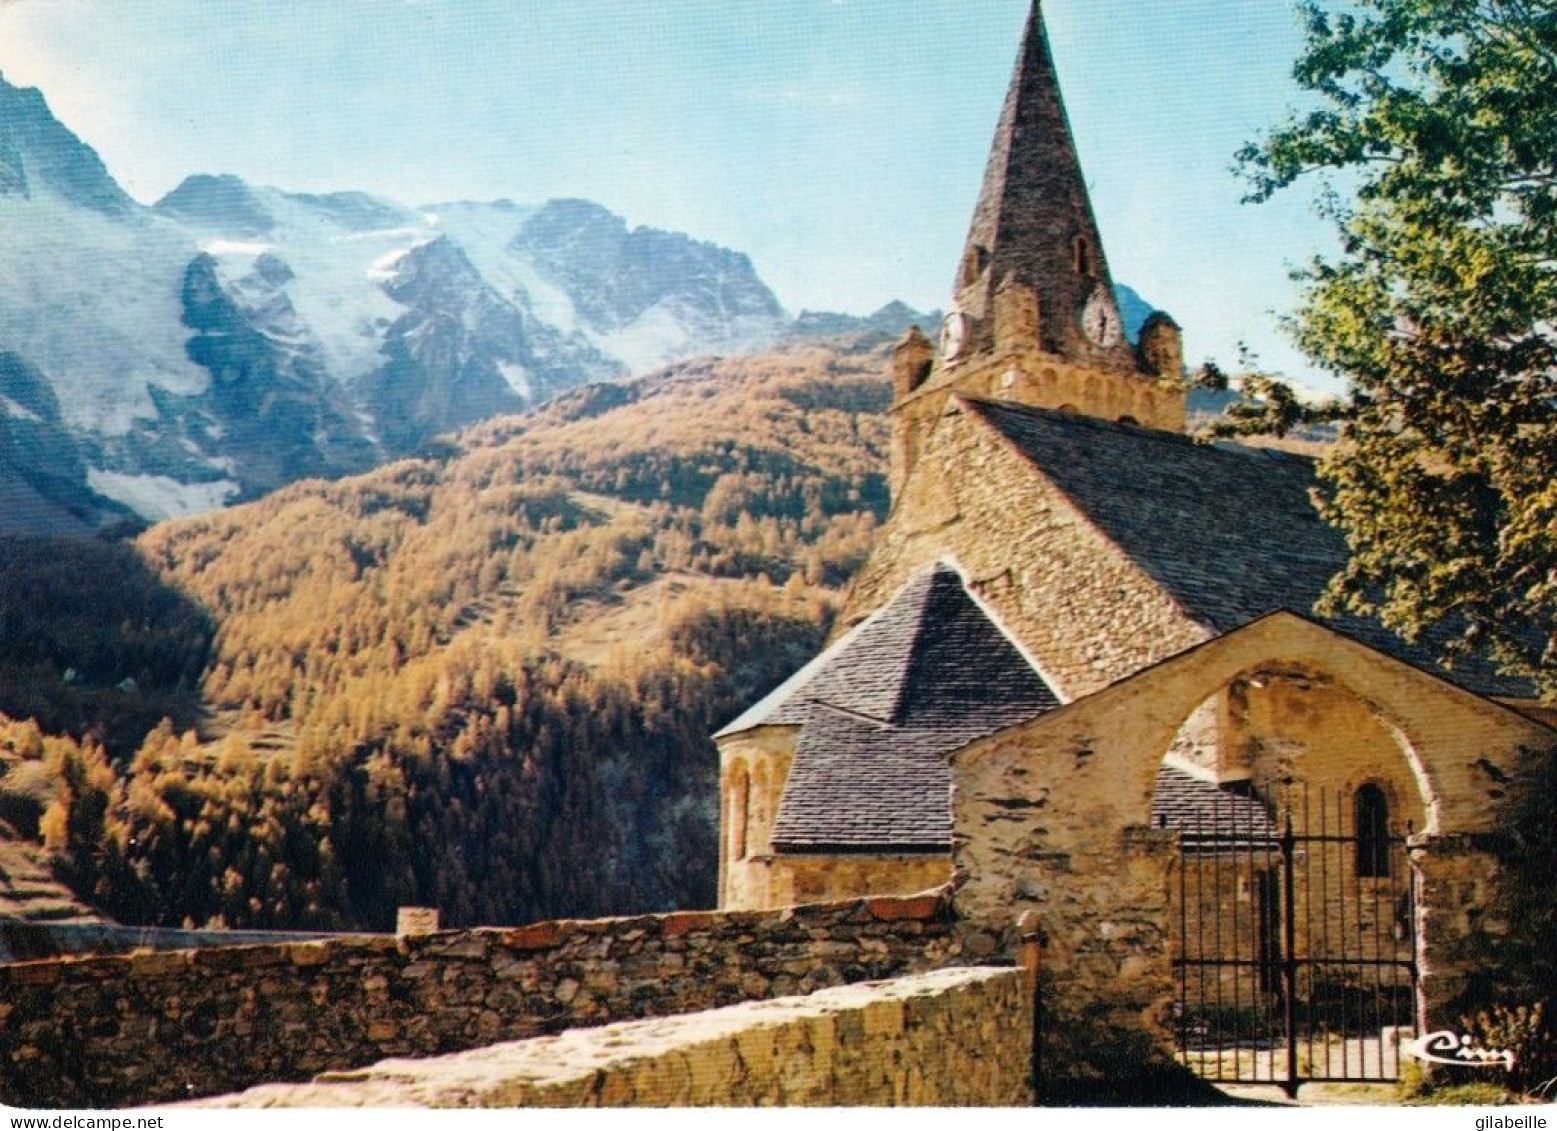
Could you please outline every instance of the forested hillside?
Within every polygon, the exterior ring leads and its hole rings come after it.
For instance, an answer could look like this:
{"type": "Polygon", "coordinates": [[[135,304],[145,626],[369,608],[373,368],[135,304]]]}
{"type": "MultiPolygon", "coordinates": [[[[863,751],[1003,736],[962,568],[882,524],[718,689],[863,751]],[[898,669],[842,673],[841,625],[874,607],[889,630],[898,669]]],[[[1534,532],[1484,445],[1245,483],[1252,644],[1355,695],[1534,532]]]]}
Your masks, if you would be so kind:
{"type": "Polygon", "coordinates": [[[493,923],[711,904],[714,897],[716,755],[706,735],[816,651],[840,588],[863,557],[886,506],[884,352],[803,346],[773,355],[687,363],[632,384],[588,387],[528,416],[497,419],[413,459],[350,480],[299,483],[250,506],[153,528],[133,544],[0,541],[0,713],[38,723],[0,725],[0,820],[45,841],[74,890],[128,923],[387,929],[398,904],[437,904],[448,923],[493,923]]]}

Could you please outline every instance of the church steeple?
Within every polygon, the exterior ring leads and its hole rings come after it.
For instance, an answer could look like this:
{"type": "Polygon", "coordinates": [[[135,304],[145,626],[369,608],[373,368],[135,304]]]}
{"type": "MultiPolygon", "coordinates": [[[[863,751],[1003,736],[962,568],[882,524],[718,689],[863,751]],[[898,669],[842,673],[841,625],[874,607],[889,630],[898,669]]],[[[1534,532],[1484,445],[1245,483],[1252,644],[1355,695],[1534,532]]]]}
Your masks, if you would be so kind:
{"type": "Polygon", "coordinates": [[[1034,0],[1017,62],[991,149],[981,191],[954,286],[954,310],[963,316],[951,326],[953,353],[966,354],[1013,345],[1011,334],[1038,333],[1031,345],[1044,352],[1111,368],[1135,368],[1135,359],[1120,326],[1106,260],[1071,133],[1047,39],[1040,2],[1034,0]]]}
{"type": "Polygon", "coordinates": [[[1159,313],[1142,325],[1138,348],[1127,339],[1114,299],[1112,282],[1064,107],[1038,1],[1034,0],[1011,84],[995,134],[981,192],[954,285],[954,300],[941,329],[938,356],[933,356],[928,340],[915,329],[895,352],[890,483],[894,499],[900,499],[952,394],[997,400],[1161,430],[1183,431],[1186,415],[1181,333],[1171,318],[1159,313]]]}

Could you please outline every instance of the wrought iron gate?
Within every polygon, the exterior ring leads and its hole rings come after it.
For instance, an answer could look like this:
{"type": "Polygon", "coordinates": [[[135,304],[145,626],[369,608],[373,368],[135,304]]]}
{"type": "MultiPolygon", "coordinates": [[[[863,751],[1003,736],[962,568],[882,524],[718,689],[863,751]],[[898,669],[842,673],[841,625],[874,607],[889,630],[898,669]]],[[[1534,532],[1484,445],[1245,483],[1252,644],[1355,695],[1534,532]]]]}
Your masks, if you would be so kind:
{"type": "Polygon", "coordinates": [[[1415,889],[1404,840],[1384,825],[1382,802],[1374,807],[1366,786],[1350,797],[1308,799],[1287,805],[1278,821],[1214,807],[1197,821],[1179,824],[1183,863],[1178,875],[1177,1034],[1181,1058],[1200,1075],[1213,1081],[1273,1083],[1294,1094],[1303,1082],[1396,1080],[1399,1073],[1400,1043],[1416,1034],[1415,889]]]}

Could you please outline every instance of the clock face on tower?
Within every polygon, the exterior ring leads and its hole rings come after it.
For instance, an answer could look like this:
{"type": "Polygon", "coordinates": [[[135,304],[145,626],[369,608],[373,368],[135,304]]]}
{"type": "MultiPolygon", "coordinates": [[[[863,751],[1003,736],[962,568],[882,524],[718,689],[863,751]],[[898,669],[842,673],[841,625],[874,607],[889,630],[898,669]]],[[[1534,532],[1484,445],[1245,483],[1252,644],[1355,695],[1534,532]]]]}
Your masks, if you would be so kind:
{"type": "Polygon", "coordinates": [[[1082,309],[1080,316],[1081,327],[1088,340],[1100,347],[1108,348],[1118,344],[1122,337],[1122,325],[1113,301],[1106,288],[1101,285],[1094,289],[1082,309]]]}
{"type": "Polygon", "coordinates": [[[966,315],[959,311],[953,311],[944,319],[941,331],[941,353],[946,360],[954,360],[960,356],[967,344],[968,330],[968,320],[966,315]]]}

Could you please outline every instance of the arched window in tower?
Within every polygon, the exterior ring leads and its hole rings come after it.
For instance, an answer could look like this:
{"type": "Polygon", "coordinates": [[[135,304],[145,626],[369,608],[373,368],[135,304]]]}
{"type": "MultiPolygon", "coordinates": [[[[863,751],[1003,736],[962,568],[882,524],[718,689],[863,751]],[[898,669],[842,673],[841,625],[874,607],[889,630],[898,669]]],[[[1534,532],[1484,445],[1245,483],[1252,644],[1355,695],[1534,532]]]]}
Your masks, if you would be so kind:
{"type": "Polygon", "coordinates": [[[748,852],[747,837],[750,784],[744,768],[740,768],[732,786],[729,810],[729,855],[732,860],[745,860],[748,852]]]}
{"type": "Polygon", "coordinates": [[[1388,803],[1383,791],[1378,785],[1370,783],[1359,787],[1354,796],[1354,830],[1356,854],[1356,874],[1360,877],[1388,877],[1391,870],[1388,803]]]}
{"type": "Polygon", "coordinates": [[[1085,236],[1077,236],[1074,243],[1074,253],[1075,269],[1077,273],[1085,277],[1091,277],[1094,273],[1090,243],[1085,236]]]}
{"type": "Polygon", "coordinates": [[[958,287],[967,287],[976,282],[987,266],[990,252],[982,245],[976,244],[968,247],[959,266],[958,287]]]}

